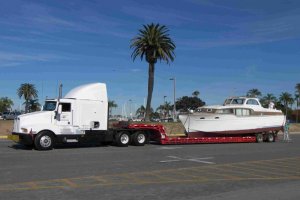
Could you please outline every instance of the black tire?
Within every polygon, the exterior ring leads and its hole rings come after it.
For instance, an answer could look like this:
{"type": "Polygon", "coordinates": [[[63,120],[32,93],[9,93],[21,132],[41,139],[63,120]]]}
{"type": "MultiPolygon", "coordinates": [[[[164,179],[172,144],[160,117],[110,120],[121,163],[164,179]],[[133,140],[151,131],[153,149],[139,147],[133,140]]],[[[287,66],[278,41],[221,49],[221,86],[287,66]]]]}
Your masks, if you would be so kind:
{"type": "Polygon", "coordinates": [[[264,140],[263,134],[260,133],[256,135],[256,142],[258,143],[262,143],[264,140]]]}
{"type": "Polygon", "coordinates": [[[266,141],[269,142],[275,142],[275,137],[273,133],[269,133],[268,135],[267,133],[266,141]]]}
{"type": "Polygon", "coordinates": [[[52,150],[55,143],[54,137],[52,133],[48,131],[42,131],[35,137],[34,141],[34,145],[37,150],[52,150]]]}
{"type": "Polygon", "coordinates": [[[115,137],[115,144],[116,142],[117,146],[122,147],[127,147],[129,145],[130,141],[130,137],[128,132],[124,131],[117,133],[115,137]]]}
{"type": "Polygon", "coordinates": [[[136,132],[131,136],[132,140],[132,144],[136,146],[144,146],[147,141],[147,138],[144,132],[142,131],[138,131],[136,132]]]}

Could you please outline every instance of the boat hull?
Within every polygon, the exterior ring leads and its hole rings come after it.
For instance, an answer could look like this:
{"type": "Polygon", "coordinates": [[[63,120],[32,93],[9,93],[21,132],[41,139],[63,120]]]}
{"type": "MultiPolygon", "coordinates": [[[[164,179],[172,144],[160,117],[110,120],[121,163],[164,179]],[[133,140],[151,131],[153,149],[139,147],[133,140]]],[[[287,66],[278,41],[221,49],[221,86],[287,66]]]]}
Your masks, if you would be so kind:
{"type": "Polygon", "coordinates": [[[187,134],[192,137],[204,137],[225,136],[232,135],[230,136],[239,135],[250,135],[254,133],[267,132],[274,131],[278,131],[282,130],[285,120],[285,115],[276,115],[256,116],[238,117],[234,115],[218,115],[210,114],[197,115],[193,114],[191,115],[180,115],[179,118],[183,124],[185,128],[187,134]]]}

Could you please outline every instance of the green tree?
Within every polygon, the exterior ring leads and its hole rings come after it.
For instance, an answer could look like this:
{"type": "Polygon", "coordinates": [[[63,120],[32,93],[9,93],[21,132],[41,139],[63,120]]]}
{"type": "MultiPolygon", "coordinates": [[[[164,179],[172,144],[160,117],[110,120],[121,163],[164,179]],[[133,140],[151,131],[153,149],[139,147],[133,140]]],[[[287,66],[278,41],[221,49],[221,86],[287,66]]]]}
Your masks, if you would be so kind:
{"type": "Polygon", "coordinates": [[[197,108],[205,105],[205,101],[204,103],[200,98],[196,97],[192,97],[184,96],[180,98],[176,101],[176,105],[177,109],[185,112],[189,110],[190,109],[194,110],[197,109],[197,108]]]}
{"type": "Polygon", "coordinates": [[[279,98],[279,100],[284,106],[285,110],[285,114],[287,117],[289,105],[292,104],[293,104],[294,100],[292,94],[291,94],[287,92],[283,92],[283,94],[282,92],[279,98]]]}
{"type": "Polygon", "coordinates": [[[154,85],[154,79],[155,65],[157,60],[164,61],[169,65],[169,62],[174,60],[175,55],[174,51],[176,47],[174,43],[171,39],[168,33],[169,31],[167,27],[163,25],[157,24],[151,23],[153,24],[143,25],[143,29],[140,29],[138,35],[133,38],[131,42],[130,48],[133,48],[133,52],[131,56],[134,61],[138,56],[143,60],[144,56],[149,65],[148,70],[148,90],[146,110],[145,121],[150,121],[151,106],[152,96],[154,85]]]}
{"type": "Polygon", "coordinates": [[[262,94],[258,89],[254,88],[255,89],[251,89],[247,92],[246,96],[249,97],[260,97],[262,94]]]}
{"type": "Polygon", "coordinates": [[[266,94],[266,95],[261,98],[261,100],[260,100],[263,107],[268,107],[270,102],[276,103],[277,99],[273,94],[269,93],[266,94]]]}
{"type": "Polygon", "coordinates": [[[26,113],[30,110],[29,109],[30,103],[29,105],[30,100],[36,99],[38,97],[38,93],[37,89],[36,89],[34,84],[26,83],[22,84],[21,85],[17,91],[17,95],[21,98],[23,97],[25,101],[25,111],[26,113]]]}
{"type": "Polygon", "coordinates": [[[0,100],[0,112],[4,112],[10,110],[11,110],[11,109],[14,104],[12,100],[7,97],[1,97],[0,100]]]}
{"type": "Polygon", "coordinates": [[[192,95],[194,97],[198,97],[200,94],[201,93],[197,90],[193,92],[192,95]]]}
{"type": "Polygon", "coordinates": [[[110,117],[112,114],[112,110],[113,108],[117,108],[118,106],[113,100],[109,100],[108,102],[109,112],[110,117]]]}

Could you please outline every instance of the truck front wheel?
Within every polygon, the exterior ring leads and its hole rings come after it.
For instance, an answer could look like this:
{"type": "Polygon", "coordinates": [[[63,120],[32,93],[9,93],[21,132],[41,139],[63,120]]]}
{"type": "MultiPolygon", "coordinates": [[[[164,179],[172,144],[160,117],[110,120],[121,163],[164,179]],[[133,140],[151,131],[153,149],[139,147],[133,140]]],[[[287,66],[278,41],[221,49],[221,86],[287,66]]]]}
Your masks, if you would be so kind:
{"type": "Polygon", "coordinates": [[[34,142],[35,148],[38,150],[49,150],[53,149],[54,143],[54,138],[52,133],[48,131],[43,131],[41,132],[35,137],[34,142]]]}
{"type": "Polygon", "coordinates": [[[115,141],[117,145],[121,147],[125,147],[129,145],[130,141],[130,138],[128,132],[124,131],[117,133],[115,137],[115,141]]]}

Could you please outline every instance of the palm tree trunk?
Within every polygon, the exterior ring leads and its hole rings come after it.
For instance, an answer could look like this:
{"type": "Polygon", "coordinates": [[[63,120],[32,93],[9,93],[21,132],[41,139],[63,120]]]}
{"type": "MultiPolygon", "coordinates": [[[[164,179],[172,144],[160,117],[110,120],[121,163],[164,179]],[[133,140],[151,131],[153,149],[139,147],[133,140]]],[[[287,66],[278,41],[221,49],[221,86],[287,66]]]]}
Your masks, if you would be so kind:
{"type": "Polygon", "coordinates": [[[298,110],[299,106],[299,98],[297,98],[296,101],[297,106],[296,107],[296,123],[298,123],[298,122],[299,108],[298,110]]]}
{"type": "Polygon", "coordinates": [[[26,99],[25,104],[25,113],[28,113],[29,111],[29,100],[26,99]]]}
{"type": "Polygon", "coordinates": [[[154,63],[149,63],[148,80],[148,94],[147,99],[146,110],[145,121],[150,121],[151,107],[151,103],[153,90],[154,84],[154,69],[155,71],[154,63]]]}

